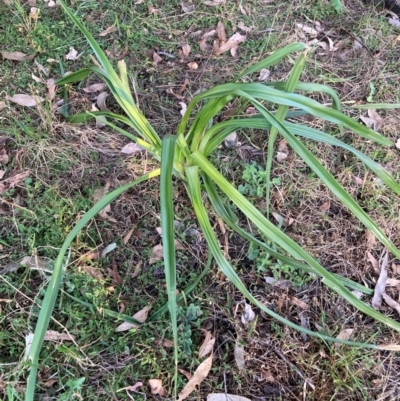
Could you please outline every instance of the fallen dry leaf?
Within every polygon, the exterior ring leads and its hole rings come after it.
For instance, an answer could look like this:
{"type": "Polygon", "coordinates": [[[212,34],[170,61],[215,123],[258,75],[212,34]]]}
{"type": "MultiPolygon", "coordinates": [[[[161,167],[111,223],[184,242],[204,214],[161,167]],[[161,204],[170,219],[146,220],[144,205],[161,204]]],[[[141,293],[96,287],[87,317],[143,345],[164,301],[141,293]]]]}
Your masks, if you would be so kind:
{"type": "Polygon", "coordinates": [[[383,120],[382,119],[375,109],[368,109],[368,117],[364,116],[360,116],[360,118],[364,124],[368,127],[373,129],[374,131],[378,131],[381,129],[383,120]]]}
{"type": "Polygon", "coordinates": [[[213,6],[218,6],[224,4],[226,0],[206,0],[208,1],[204,1],[205,6],[206,5],[213,6]]]}
{"type": "Polygon", "coordinates": [[[262,82],[264,82],[269,79],[270,74],[270,70],[265,68],[264,68],[260,70],[258,80],[262,82]]]}
{"type": "MultiPolygon", "coordinates": [[[[48,76],[49,74],[49,70],[45,67],[42,65],[35,59],[34,62],[38,69],[39,73],[42,72],[44,75],[48,76]]],[[[58,60],[54,60],[54,62],[58,62],[58,60]]]]}
{"type": "Polygon", "coordinates": [[[236,33],[230,37],[227,42],[221,45],[215,52],[216,55],[220,55],[227,51],[237,48],[238,44],[246,40],[246,36],[240,34],[240,33],[236,33]]]}
{"type": "Polygon", "coordinates": [[[152,264],[158,261],[163,259],[163,249],[162,244],[158,244],[152,248],[152,256],[149,260],[149,264],[152,264]]]}
{"type": "Polygon", "coordinates": [[[0,148],[0,163],[1,165],[5,165],[8,164],[9,160],[9,157],[7,153],[5,148],[0,148]]]}
{"type": "Polygon", "coordinates": [[[157,65],[161,62],[162,62],[163,59],[159,56],[157,52],[153,52],[153,65],[157,65]]]}
{"type": "Polygon", "coordinates": [[[188,43],[182,45],[182,52],[183,56],[188,57],[190,53],[191,49],[191,47],[188,43]]]}
{"type": "Polygon", "coordinates": [[[376,259],[371,253],[372,252],[367,251],[367,257],[370,262],[371,263],[375,273],[380,274],[379,265],[378,261],[376,259]]]}
{"type": "Polygon", "coordinates": [[[179,104],[181,107],[180,113],[183,117],[185,115],[187,108],[187,104],[183,102],[179,102],[179,104]]]}
{"type": "Polygon", "coordinates": [[[196,70],[198,69],[198,65],[197,63],[193,61],[194,62],[190,62],[186,65],[188,66],[190,70],[196,70]]]}
{"type": "Polygon", "coordinates": [[[42,78],[35,76],[32,72],[31,76],[34,81],[38,83],[43,83],[44,81],[42,78]]]}
{"type": "Polygon", "coordinates": [[[251,401],[251,400],[245,397],[231,394],[223,393],[212,393],[207,396],[207,401],[251,401]]]}
{"type": "Polygon", "coordinates": [[[0,170],[0,178],[1,180],[4,176],[6,172],[5,170],[0,170]]]}
{"type": "Polygon", "coordinates": [[[82,89],[86,93],[92,93],[99,92],[107,88],[107,84],[105,83],[96,83],[82,89]]]}
{"type": "Polygon", "coordinates": [[[328,212],[330,208],[330,201],[327,201],[323,203],[319,208],[320,211],[323,212],[328,212]]]}
{"type": "Polygon", "coordinates": [[[20,184],[27,178],[28,178],[31,172],[29,171],[25,171],[25,172],[15,175],[4,180],[0,183],[0,195],[4,194],[5,193],[9,190],[20,184]]]}
{"type": "Polygon", "coordinates": [[[44,339],[46,341],[58,341],[63,340],[68,341],[72,341],[76,338],[75,337],[69,334],[65,333],[60,333],[55,331],[49,330],[47,331],[46,331],[44,339]]]}
{"type": "Polygon", "coordinates": [[[16,51],[17,52],[13,52],[1,51],[1,55],[6,59],[16,61],[21,61],[25,60],[27,56],[24,53],[16,51]]]}
{"type": "Polygon", "coordinates": [[[389,24],[390,24],[395,27],[400,28],[400,20],[397,16],[396,18],[388,18],[388,20],[389,24]]]}
{"type": "MultiPolygon", "coordinates": [[[[397,149],[400,149],[400,137],[396,142],[395,146],[396,146],[397,149]]],[[[1,110],[1,106],[0,108],[1,110]]]]}
{"type": "Polygon", "coordinates": [[[244,325],[246,325],[250,323],[254,320],[256,315],[255,314],[250,304],[245,303],[245,308],[244,312],[241,317],[241,320],[244,325]]]}
{"type": "Polygon", "coordinates": [[[180,368],[178,369],[181,374],[184,375],[189,381],[191,378],[191,374],[187,371],[183,369],[180,368]]]}
{"type": "MultiPolygon", "coordinates": [[[[340,332],[336,338],[342,340],[349,340],[350,337],[354,331],[354,329],[345,329],[341,331],[340,332]]],[[[334,346],[337,348],[341,346],[343,344],[339,343],[334,343],[334,346]]]]}
{"type": "Polygon", "coordinates": [[[41,10],[36,7],[31,7],[29,14],[29,18],[33,21],[34,21],[38,20],[40,11],[41,10]]]}
{"type": "Polygon", "coordinates": [[[292,288],[293,285],[292,284],[290,280],[278,279],[277,279],[273,277],[264,277],[265,281],[269,284],[285,290],[288,289],[292,288]]]}
{"type": "Polygon", "coordinates": [[[105,280],[105,278],[100,269],[90,266],[85,266],[81,269],[91,277],[96,280],[101,281],[105,280]]]}
{"type": "Polygon", "coordinates": [[[4,101],[0,101],[0,111],[6,107],[6,103],[4,101]]]}
{"type": "Polygon", "coordinates": [[[48,90],[48,97],[50,101],[54,100],[56,92],[56,90],[55,79],[51,78],[47,80],[46,83],[48,90]]]}
{"type": "Polygon", "coordinates": [[[149,14],[157,14],[161,12],[161,9],[157,9],[150,5],[149,4],[148,9],[149,14]]]}
{"type": "Polygon", "coordinates": [[[47,268],[48,264],[52,262],[50,259],[47,259],[36,256],[24,256],[20,262],[21,265],[36,269],[43,270],[47,268]]]}
{"type": "Polygon", "coordinates": [[[186,13],[190,13],[195,10],[195,6],[191,1],[187,3],[181,3],[181,7],[183,12],[186,13]]]}
{"type": "Polygon", "coordinates": [[[202,330],[202,331],[205,335],[205,339],[200,347],[198,355],[199,359],[201,359],[209,354],[213,351],[214,344],[216,339],[212,335],[210,331],[206,330],[202,330]]]}
{"type": "Polygon", "coordinates": [[[212,365],[213,356],[212,355],[201,363],[196,370],[193,375],[187,383],[179,394],[178,401],[182,401],[188,397],[196,388],[196,386],[200,385],[205,378],[207,377],[212,365]]]}
{"type": "Polygon", "coordinates": [[[369,250],[375,247],[377,243],[375,235],[370,231],[368,230],[366,230],[366,237],[369,250]]]}
{"type": "Polygon", "coordinates": [[[236,363],[239,369],[241,370],[245,368],[245,359],[244,355],[245,353],[244,346],[240,343],[239,338],[236,342],[234,350],[234,355],[236,363]]]}
{"type": "Polygon", "coordinates": [[[97,100],[96,102],[98,106],[101,111],[106,111],[107,109],[106,104],[106,100],[109,95],[108,92],[102,92],[97,96],[97,100]]]}
{"type": "Polygon", "coordinates": [[[166,392],[164,388],[163,389],[162,381],[159,379],[150,379],[148,382],[149,385],[151,390],[151,393],[155,395],[161,395],[159,396],[164,397],[166,396],[166,392]]]}
{"type": "Polygon", "coordinates": [[[400,304],[393,299],[388,295],[385,292],[383,295],[382,293],[383,300],[384,298],[385,303],[393,309],[397,311],[400,316],[400,304]]]}
{"type": "Polygon", "coordinates": [[[114,285],[121,285],[123,282],[123,280],[120,274],[119,275],[118,267],[114,259],[113,258],[112,265],[112,269],[108,268],[107,269],[107,270],[109,274],[112,279],[114,285]]]}
{"type": "Polygon", "coordinates": [[[162,346],[167,348],[171,348],[175,346],[174,345],[173,341],[172,341],[168,339],[164,339],[162,343],[162,346]]]}
{"type": "Polygon", "coordinates": [[[312,37],[314,37],[318,35],[318,31],[315,29],[306,25],[301,23],[297,23],[296,26],[303,32],[308,35],[312,37]]]}
{"type": "Polygon", "coordinates": [[[284,160],[288,157],[288,154],[283,152],[279,152],[278,150],[276,157],[278,162],[282,162],[284,160]]]}
{"type": "Polygon", "coordinates": [[[289,227],[292,223],[293,225],[294,220],[295,219],[291,218],[288,219],[275,212],[272,212],[272,214],[276,221],[284,227],[289,227]]]}
{"type": "Polygon", "coordinates": [[[388,253],[385,249],[384,253],[381,258],[380,262],[380,274],[374,290],[374,294],[372,299],[371,302],[372,307],[377,310],[380,308],[382,301],[382,297],[385,292],[386,283],[387,279],[387,268],[389,257],[388,253]]]}
{"type": "Polygon", "coordinates": [[[12,96],[10,96],[6,95],[6,100],[17,104],[21,106],[29,107],[33,107],[40,103],[46,100],[38,96],[32,96],[24,94],[16,94],[12,96]]]}
{"type": "Polygon", "coordinates": [[[116,27],[113,25],[110,26],[104,30],[99,33],[99,36],[104,37],[113,32],[117,31],[117,27],[116,27]]]}
{"type": "Polygon", "coordinates": [[[134,392],[140,387],[144,384],[142,382],[138,382],[133,385],[126,388],[126,390],[134,392]]]}
{"type": "MultiPolygon", "coordinates": [[[[104,187],[97,188],[94,192],[93,195],[93,201],[96,203],[102,199],[107,195],[110,185],[110,181],[109,183],[108,179],[104,187]]],[[[109,203],[107,206],[98,213],[98,216],[106,220],[117,223],[117,221],[111,216],[107,213],[111,212],[111,206],[109,203]]]]}
{"type": "Polygon", "coordinates": [[[121,153],[127,154],[130,155],[140,152],[141,152],[145,149],[144,148],[136,143],[132,142],[131,142],[127,144],[121,149],[121,153]]]}
{"type": "Polygon", "coordinates": [[[69,52],[66,56],[65,54],[65,59],[68,60],[74,61],[78,59],[80,56],[79,54],[78,56],[78,51],[72,47],[69,48],[69,52]]]}
{"type": "Polygon", "coordinates": [[[219,21],[217,25],[216,31],[217,33],[218,38],[221,44],[225,43],[227,41],[225,29],[224,25],[222,21],[219,21]]]}
{"type": "Polygon", "coordinates": [[[292,304],[299,307],[304,310],[308,310],[310,307],[307,303],[293,296],[289,298],[292,304]]]}
{"type": "Polygon", "coordinates": [[[238,26],[237,24],[238,28],[247,33],[249,33],[255,28],[252,26],[249,27],[245,25],[243,21],[239,21],[238,26]]]}
{"type": "MultiPolygon", "coordinates": [[[[134,319],[141,323],[145,322],[148,316],[148,314],[151,308],[151,305],[148,305],[138,312],[132,316],[134,319]]],[[[135,327],[139,327],[139,326],[133,323],[125,322],[121,324],[116,328],[116,332],[120,332],[130,330],[130,329],[135,327]]]]}

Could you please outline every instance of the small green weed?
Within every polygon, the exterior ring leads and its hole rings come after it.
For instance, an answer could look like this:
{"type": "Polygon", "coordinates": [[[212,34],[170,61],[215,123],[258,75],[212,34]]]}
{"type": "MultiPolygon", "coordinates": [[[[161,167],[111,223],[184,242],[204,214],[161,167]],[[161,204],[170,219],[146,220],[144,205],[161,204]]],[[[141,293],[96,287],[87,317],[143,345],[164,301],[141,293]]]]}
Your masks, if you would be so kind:
{"type": "Polygon", "coordinates": [[[179,326],[178,327],[179,343],[182,347],[185,354],[189,356],[192,354],[192,328],[195,327],[197,328],[200,327],[200,323],[199,318],[202,314],[200,307],[194,304],[190,304],[186,307],[177,307],[177,313],[179,326]]]}

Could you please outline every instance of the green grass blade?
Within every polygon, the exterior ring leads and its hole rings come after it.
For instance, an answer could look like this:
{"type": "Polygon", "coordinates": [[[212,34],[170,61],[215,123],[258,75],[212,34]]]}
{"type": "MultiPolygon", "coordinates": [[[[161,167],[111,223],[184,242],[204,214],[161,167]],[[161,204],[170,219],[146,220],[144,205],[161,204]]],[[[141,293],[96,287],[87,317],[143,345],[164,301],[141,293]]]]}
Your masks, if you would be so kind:
{"type": "Polygon", "coordinates": [[[385,103],[371,103],[367,104],[347,106],[347,108],[364,109],[395,109],[400,108],[400,103],[393,103],[389,104],[385,103]]]}
{"type": "MultiPolygon", "coordinates": [[[[283,324],[299,331],[324,340],[332,342],[339,342],[337,339],[306,329],[284,318],[268,308],[251,294],[244,285],[232,266],[223,255],[220,249],[220,246],[211,225],[201,197],[199,177],[199,170],[198,166],[192,166],[185,169],[188,180],[189,192],[192,203],[200,226],[207,241],[208,246],[221,270],[237,289],[251,302],[266,313],[283,324]]],[[[340,343],[362,347],[376,349],[376,345],[341,340],[340,343]]],[[[201,155],[197,150],[194,155],[201,155]]]]}
{"type": "Polygon", "coordinates": [[[174,236],[174,216],[172,186],[172,175],[176,142],[177,137],[170,135],[164,135],[162,145],[161,166],[160,189],[161,221],[163,253],[169,309],[172,327],[174,347],[175,373],[174,376],[174,399],[176,399],[177,389],[178,355],[178,336],[177,313],[176,285],[177,287],[176,268],[175,239],[174,236]]]}
{"type": "Polygon", "coordinates": [[[218,171],[200,152],[196,151],[192,155],[193,162],[197,164],[217,185],[228,197],[255,225],[266,237],[297,259],[302,259],[314,269],[325,280],[324,283],[362,312],[400,333],[400,323],[383,315],[365,304],[357,298],[330,273],[325,269],[310,255],[293,240],[273,224],[235,188],[221,175],[218,171]]]}
{"type": "Polygon", "coordinates": [[[237,79],[239,79],[247,75],[249,75],[260,70],[264,68],[268,68],[278,63],[284,58],[291,53],[299,51],[306,49],[306,45],[303,43],[297,42],[299,43],[294,43],[287,46],[274,52],[273,54],[253,65],[248,68],[241,73],[239,75],[237,79]]]}
{"type": "Polygon", "coordinates": [[[63,265],[65,255],[70,245],[74,239],[90,220],[96,216],[100,211],[125,191],[144,181],[157,176],[160,174],[160,170],[157,169],[132,182],[120,187],[108,194],[91,208],[79,221],[68,235],[63,244],[56,259],[52,276],[46,291],[44,299],[42,303],[37,322],[31,347],[29,352],[27,358],[31,365],[27,384],[27,388],[25,396],[25,401],[33,401],[34,397],[36,380],[38,367],[39,355],[52,313],[54,308],[63,274],[63,265]]]}
{"type": "MultiPolygon", "coordinates": [[[[212,181],[204,174],[202,174],[202,178],[205,185],[206,191],[212,205],[217,214],[219,215],[228,226],[243,238],[269,253],[270,255],[283,263],[292,266],[296,268],[321,277],[313,268],[292,258],[283,255],[278,252],[243,229],[238,225],[236,216],[232,216],[232,214],[223,203],[212,181]]],[[[375,292],[373,290],[342,276],[332,273],[335,278],[345,286],[354,290],[358,290],[366,294],[371,295],[375,292]]]]}

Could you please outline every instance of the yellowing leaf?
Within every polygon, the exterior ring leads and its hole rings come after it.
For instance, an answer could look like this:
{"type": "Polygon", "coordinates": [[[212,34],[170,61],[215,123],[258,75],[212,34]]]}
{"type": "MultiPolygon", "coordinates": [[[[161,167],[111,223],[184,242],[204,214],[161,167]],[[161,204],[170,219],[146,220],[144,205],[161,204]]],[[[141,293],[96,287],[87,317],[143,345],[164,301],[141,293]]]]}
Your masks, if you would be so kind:
{"type": "Polygon", "coordinates": [[[196,386],[200,385],[202,382],[208,375],[212,365],[213,356],[212,355],[200,364],[191,378],[187,383],[179,394],[178,401],[182,401],[185,399],[195,390],[196,386]]]}
{"type": "MultiPolygon", "coordinates": [[[[134,319],[141,323],[143,323],[147,320],[148,314],[151,308],[151,305],[148,305],[134,315],[133,316],[134,319]]],[[[125,322],[121,324],[116,328],[116,332],[120,332],[130,330],[130,329],[135,327],[139,327],[139,326],[133,323],[125,322]]]]}
{"type": "Polygon", "coordinates": [[[32,96],[24,94],[16,94],[12,96],[10,96],[6,95],[6,100],[17,104],[21,106],[32,107],[33,107],[40,103],[46,100],[42,98],[37,96],[32,96]]]}

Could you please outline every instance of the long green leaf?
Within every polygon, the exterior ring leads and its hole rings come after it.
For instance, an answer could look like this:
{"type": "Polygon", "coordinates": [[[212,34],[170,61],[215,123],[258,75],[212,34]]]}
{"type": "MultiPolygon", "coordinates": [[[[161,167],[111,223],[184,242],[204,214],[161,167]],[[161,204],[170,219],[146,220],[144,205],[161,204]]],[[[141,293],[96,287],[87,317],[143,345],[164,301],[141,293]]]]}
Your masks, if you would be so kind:
{"type": "Polygon", "coordinates": [[[27,384],[27,388],[25,396],[25,401],[33,401],[34,397],[37,372],[38,368],[39,355],[57,297],[60,284],[62,279],[64,258],[67,251],[70,245],[74,239],[90,220],[115,199],[124,192],[138,184],[157,176],[160,174],[160,170],[158,169],[147,174],[132,182],[120,187],[108,194],[91,208],[78,222],[66,238],[60,250],[54,266],[54,270],[45,295],[38,318],[31,347],[26,359],[31,363],[30,371],[27,384]]]}
{"type": "MultiPolygon", "coordinates": [[[[240,227],[237,223],[237,218],[231,215],[232,214],[223,203],[213,183],[208,176],[202,173],[202,178],[205,185],[206,191],[212,205],[217,214],[219,215],[228,226],[243,238],[264,250],[273,257],[283,263],[315,275],[321,277],[312,267],[305,264],[294,259],[281,254],[240,227]]],[[[335,278],[344,285],[349,288],[360,291],[371,296],[374,292],[373,290],[342,276],[332,273],[335,278]]]]}
{"type": "MultiPolygon", "coordinates": [[[[201,197],[199,178],[199,170],[198,166],[192,166],[185,169],[189,187],[189,195],[198,220],[209,247],[216,261],[224,274],[247,299],[266,313],[283,324],[299,331],[324,340],[334,342],[338,342],[350,345],[374,349],[378,348],[376,345],[340,340],[306,329],[284,318],[268,308],[251,294],[244,285],[232,266],[223,255],[220,249],[220,246],[211,225],[201,197]]],[[[195,159],[200,154],[199,152],[195,152],[195,159]]]]}
{"type": "Polygon", "coordinates": [[[306,49],[306,44],[298,42],[288,45],[283,48],[276,51],[271,55],[255,64],[249,67],[240,74],[237,79],[239,79],[247,75],[249,75],[260,70],[264,68],[268,68],[276,64],[291,53],[299,51],[306,49]]]}
{"type": "Polygon", "coordinates": [[[168,135],[164,135],[162,143],[161,170],[160,187],[161,221],[164,264],[170,316],[172,327],[174,347],[175,373],[174,378],[175,399],[176,399],[178,362],[178,337],[177,314],[176,287],[177,282],[176,273],[176,260],[175,249],[174,226],[174,216],[172,186],[172,175],[176,142],[176,136],[168,135]]]}
{"type": "Polygon", "coordinates": [[[191,156],[193,160],[217,185],[228,197],[258,228],[266,237],[297,259],[302,259],[312,267],[320,276],[324,278],[327,286],[328,286],[362,312],[390,327],[400,332],[400,323],[383,315],[365,304],[357,298],[330,273],[325,269],[301,247],[273,224],[233,186],[218,171],[200,152],[196,151],[191,156]]]}

